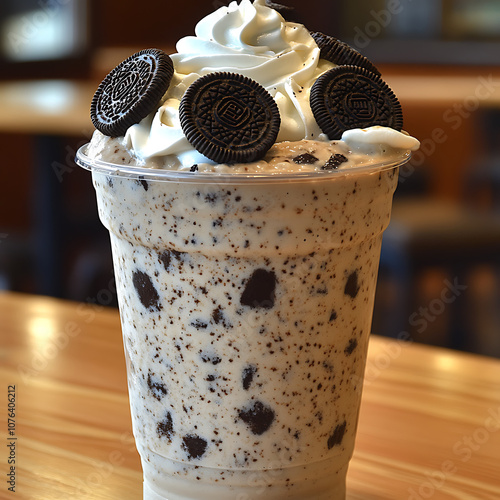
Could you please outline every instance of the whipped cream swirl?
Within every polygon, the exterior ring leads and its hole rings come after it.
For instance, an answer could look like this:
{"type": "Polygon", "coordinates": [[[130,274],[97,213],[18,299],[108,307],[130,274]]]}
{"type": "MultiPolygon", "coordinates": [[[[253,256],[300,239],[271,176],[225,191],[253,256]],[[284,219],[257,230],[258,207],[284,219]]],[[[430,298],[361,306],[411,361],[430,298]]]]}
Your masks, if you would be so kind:
{"type": "Polygon", "coordinates": [[[180,126],[179,113],[180,102],[186,90],[195,80],[207,74],[220,71],[237,72],[258,82],[274,97],[281,115],[281,126],[277,141],[327,140],[315,120],[309,104],[310,89],[319,76],[336,65],[320,58],[320,50],[306,28],[299,24],[286,22],[277,11],[266,6],[265,0],[243,0],[221,8],[201,20],[196,27],[194,36],[189,36],[179,40],[176,47],[177,53],[172,55],[175,71],[171,85],[164,97],[160,107],[139,123],[130,127],[125,136],[126,147],[134,151],[136,156],[145,160],[155,157],[172,155],[170,161],[164,158],[171,167],[186,167],[198,163],[214,163],[195,150],[187,140],[180,126]]]}

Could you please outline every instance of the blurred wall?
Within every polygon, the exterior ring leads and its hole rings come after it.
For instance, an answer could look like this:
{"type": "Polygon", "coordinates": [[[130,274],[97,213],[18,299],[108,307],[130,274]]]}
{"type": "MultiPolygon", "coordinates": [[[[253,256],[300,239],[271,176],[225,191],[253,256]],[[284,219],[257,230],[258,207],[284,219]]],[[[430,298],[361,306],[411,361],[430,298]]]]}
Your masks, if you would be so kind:
{"type": "MultiPolygon", "coordinates": [[[[186,0],[180,1],[158,0],[144,0],[140,2],[140,8],[126,8],[124,2],[117,0],[107,0],[98,3],[94,1],[94,27],[92,31],[97,46],[103,47],[136,46],[173,46],[180,37],[193,34],[196,23],[203,17],[219,7],[230,4],[228,0],[186,0]]],[[[311,29],[333,33],[335,29],[335,17],[332,12],[334,3],[330,0],[284,0],[286,5],[295,7],[297,15],[311,29]]]]}

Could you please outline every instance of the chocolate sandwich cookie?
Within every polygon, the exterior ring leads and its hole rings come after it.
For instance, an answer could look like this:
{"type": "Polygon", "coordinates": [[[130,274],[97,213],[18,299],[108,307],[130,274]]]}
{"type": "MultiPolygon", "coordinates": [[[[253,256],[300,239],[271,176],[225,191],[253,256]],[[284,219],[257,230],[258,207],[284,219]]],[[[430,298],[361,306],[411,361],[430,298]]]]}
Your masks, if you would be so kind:
{"type": "Polygon", "coordinates": [[[378,76],[362,68],[354,66],[338,66],[320,76],[311,89],[310,103],[313,114],[318,124],[331,141],[340,139],[344,131],[356,128],[365,128],[378,125],[400,130],[403,126],[403,115],[401,106],[396,96],[387,84],[378,76]]]}
{"type": "Polygon", "coordinates": [[[158,49],[146,49],[134,54],[121,63],[109,73],[99,86],[93,98],[91,105],[91,118],[95,127],[105,135],[115,137],[124,135],[130,126],[139,122],[155,109],[163,95],[168,90],[174,71],[172,60],[167,54],[158,49]]]}
{"type": "Polygon", "coordinates": [[[356,50],[344,42],[333,37],[319,32],[312,32],[311,35],[320,49],[320,58],[324,59],[339,65],[349,65],[362,67],[375,74],[381,77],[381,73],[371,61],[356,50]]]}
{"type": "Polygon", "coordinates": [[[246,163],[256,161],[262,158],[276,140],[281,122],[278,107],[271,95],[257,82],[240,74],[221,72],[209,74],[196,80],[187,90],[180,104],[179,113],[181,126],[188,140],[197,151],[216,163],[246,163]]]}

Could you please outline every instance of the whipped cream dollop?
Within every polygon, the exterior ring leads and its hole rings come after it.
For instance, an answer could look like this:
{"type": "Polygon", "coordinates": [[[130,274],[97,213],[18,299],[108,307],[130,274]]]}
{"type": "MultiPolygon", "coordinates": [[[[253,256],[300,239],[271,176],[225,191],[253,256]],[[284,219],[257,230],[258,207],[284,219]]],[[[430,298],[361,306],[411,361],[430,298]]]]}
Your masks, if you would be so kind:
{"type": "MultiPolygon", "coordinates": [[[[320,57],[320,50],[307,28],[300,24],[286,22],[277,11],[267,6],[265,0],[242,0],[220,8],[200,21],[195,28],[195,36],[188,36],[179,40],[176,47],[177,53],[171,55],[175,70],[172,81],[158,108],[140,122],[130,127],[123,138],[108,138],[96,131],[88,153],[95,158],[107,159],[110,150],[123,161],[153,168],[188,170],[195,165],[203,171],[216,164],[196,150],[188,141],[181,127],[179,113],[180,102],[189,86],[201,77],[214,72],[239,73],[256,81],[267,90],[276,101],[281,116],[281,125],[276,142],[329,141],[317,123],[310,106],[310,94],[312,86],[321,75],[337,65],[320,57]]],[[[342,139],[353,152],[361,154],[383,154],[393,150],[418,150],[418,141],[407,135],[385,127],[372,127],[365,130],[348,131],[342,139]]],[[[265,169],[261,161],[258,170],[265,169]]]]}
{"type": "Polygon", "coordinates": [[[188,36],[178,41],[175,54],[171,55],[175,70],[174,77],[159,109],[137,124],[130,127],[125,137],[127,147],[134,150],[136,155],[145,159],[157,156],[175,155],[181,164],[213,163],[189,145],[180,125],[179,114],[180,102],[186,90],[195,80],[209,73],[224,71],[242,74],[258,82],[274,97],[281,115],[281,126],[277,141],[289,141],[326,139],[313,116],[309,102],[310,89],[319,76],[336,65],[320,58],[320,50],[306,28],[299,24],[285,22],[278,12],[266,6],[265,0],[243,0],[220,8],[200,21],[195,28],[195,36],[188,36]]]}
{"type": "Polygon", "coordinates": [[[351,129],[344,132],[341,139],[350,149],[353,153],[370,154],[386,154],[395,151],[417,151],[420,146],[420,142],[413,137],[403,132],[400,132],[388,127],[376,126],[363,129],[351,129]]]}

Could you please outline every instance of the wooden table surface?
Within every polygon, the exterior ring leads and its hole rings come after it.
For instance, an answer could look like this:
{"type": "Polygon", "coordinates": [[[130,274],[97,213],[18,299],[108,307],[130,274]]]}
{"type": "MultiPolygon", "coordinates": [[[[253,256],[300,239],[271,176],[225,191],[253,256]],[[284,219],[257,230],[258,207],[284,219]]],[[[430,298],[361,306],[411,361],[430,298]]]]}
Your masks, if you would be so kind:
{"type": "MultiPolygon", "coordinates": [[[[118,313],[95,303],[107,300],[109,292],[104,290],[96,300],[85,303],[66,302],[48,298],[7,293],[0,294],[0,373],[3,395],[0,429],[2,437],[0,498],[26,500],[82,499],[133,500],[141,498],[142,478],[139,459],[133,442],[128,404],[125,368],[118,313]],[[9,458],[15,460],[15,495],[8,491],[9,458]]],[[[355,500],[500,499],[500,361],[431,347],[373,336],[370,347],[356,449],[348,475],[348,500],[355,500]]]]}

